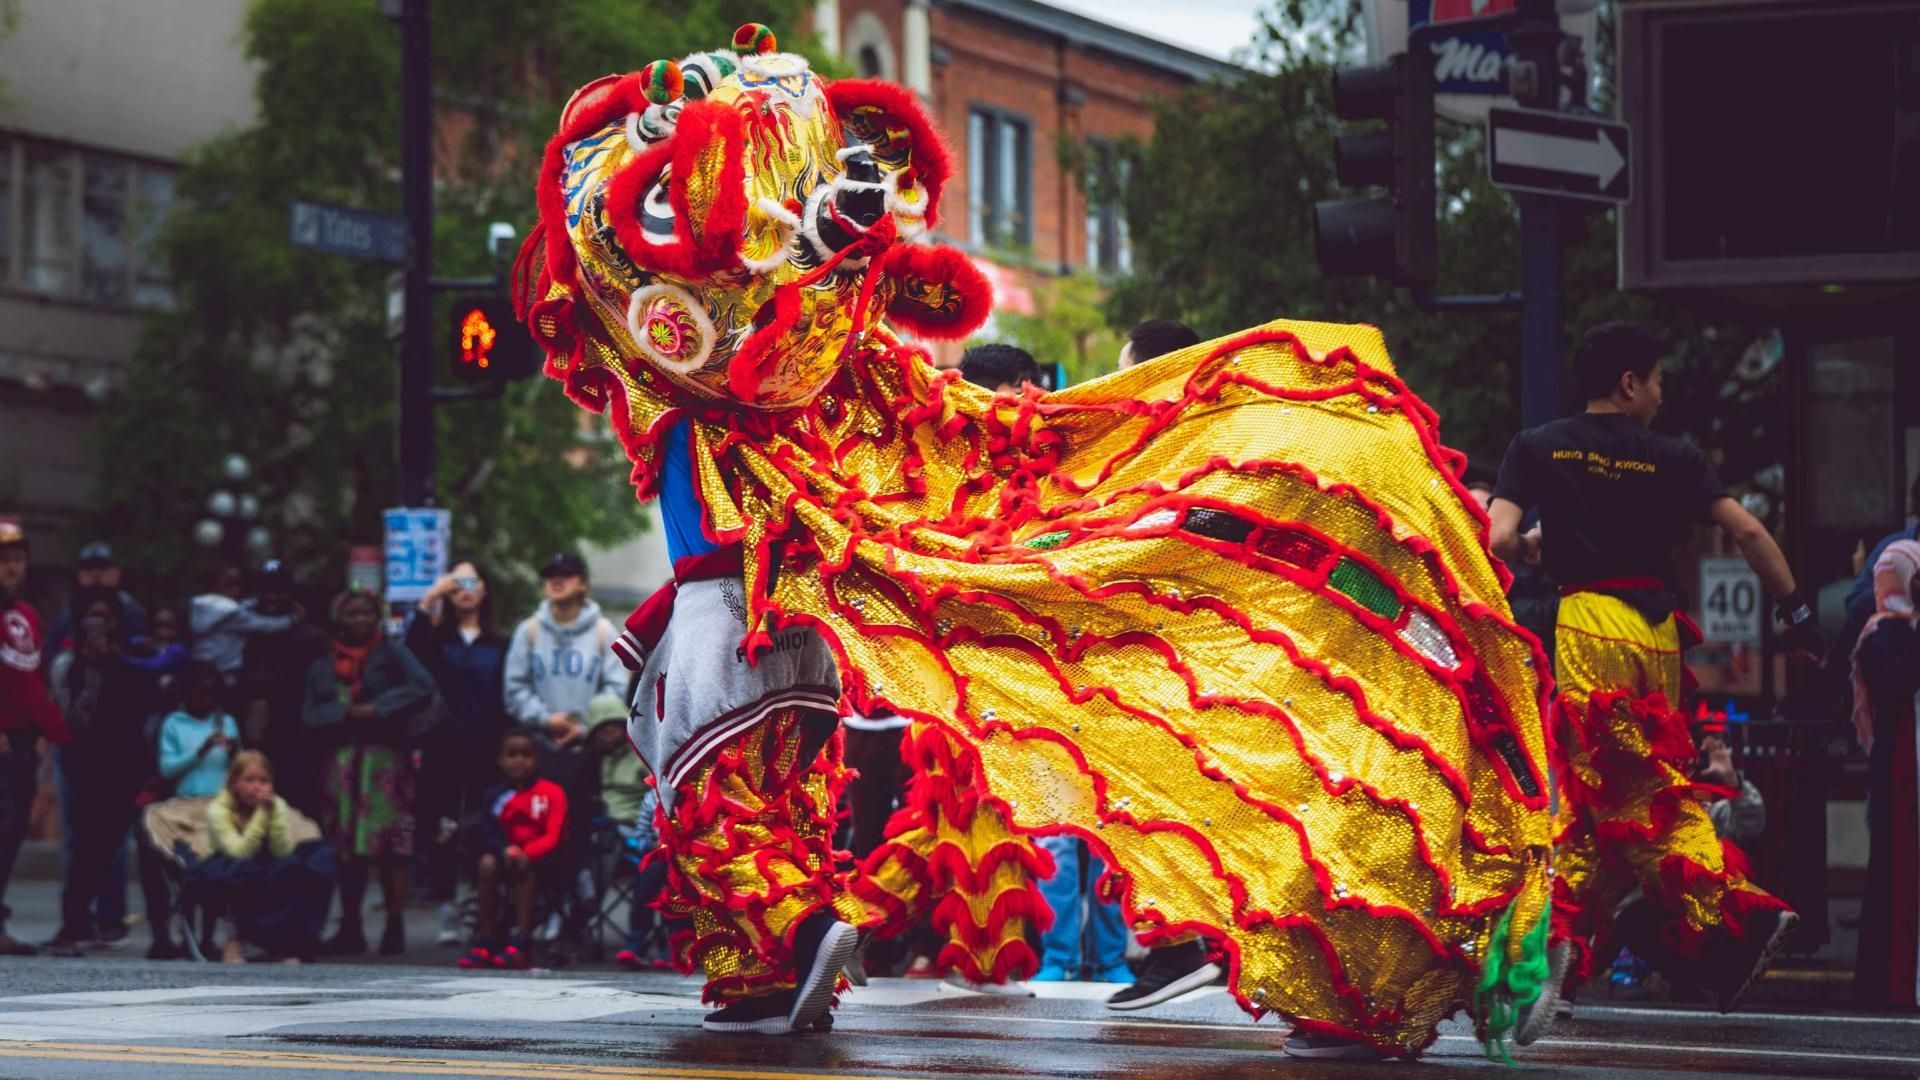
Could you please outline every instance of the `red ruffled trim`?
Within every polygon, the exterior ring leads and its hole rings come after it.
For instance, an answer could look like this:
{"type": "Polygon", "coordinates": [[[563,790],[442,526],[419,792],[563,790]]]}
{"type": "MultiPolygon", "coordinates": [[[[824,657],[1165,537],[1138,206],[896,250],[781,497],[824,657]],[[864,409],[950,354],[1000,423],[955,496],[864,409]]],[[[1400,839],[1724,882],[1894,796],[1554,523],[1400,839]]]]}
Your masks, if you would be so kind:
{"type": "Polygon", "coordinates": [[[984,966],[975,954],[956,942],[950,942],[942,948],[935,960],[936,970],[957,971],[965,978],[975,982],[1002,984],[1030,978],[1039,966],[1038,958],[1024,939],[1015,938],[1005,941],[992,955],[992,959],[984,966]]]}
{"type": "Polygon", "coordinates": [[[667,885],[654,907],[670,914],[690,915],[693,910],[714,907],[694,878],[724,890],[719,909],[727,913],[719,928],[697,938],[689,931],[674,938],[675,962],[683,972],[691,971],[708,951],[724,946],[756,956],[769,972],[710,981],[703,1000],[714,1001],[747,996],[793,978],[793,934],[808,915],[831,908],[839,853],[830,846],[839,800],[850,773],[839,764],[840,738],[837,732],[814,761],[797,761],[784,773],[775,771],[792,735],[784,717],[763,724],[762,783],[753,785],[755,763],[748,760],[743,738],[716,753],[707,785],[698,793],[683,788],[672,815],[660,815],[662,846],[669,851],[667,885]],[[720,885],[730,877],[721,868],[742,858],[750,858],[764,887],[750,891],[720,885]],[[772,908],[794,895],[812,897],[781,935],[775,935],[766,920],[772,908]],[[726,777],[734,777],[757,789],[764,803],[758,810],[723,796],[726,777]],[[777,861],[811,870],[804,878],[786,885],[775,882],[770,863],[777,861]],[[823,775],[826,789],[822,803],[816,803],[803,780],[814,773],[823,775]],[[764,839],[740,834],[749,824],[770,834],[764,839]]]}
{"type": "MultiPolygon", "coordinates": [[[[1761,891],[1736,887],[1731,868],[1715,871],[1677,853],[1660,860],[1659,873],[1662,896],[1671,902],[1661,905],[1670,915],[1660,926],[1659,935],[1661,943],[1681,958],[1702,959],[1706,944],[1714,932],[1723,931],[1737,938],[1746,938],[1750,921],[1762,911],[1787,911],[1791,908],[1778,898],[1761,891]],[[1678,896],[1708,896],[1718,892],[1719,927],[1697,928],[1677,913],[1678,905],[1670,901],[1678,896]]],[[[1722,840],[1722,856],[1724,861],[1732,845],[1722,840]]]]}

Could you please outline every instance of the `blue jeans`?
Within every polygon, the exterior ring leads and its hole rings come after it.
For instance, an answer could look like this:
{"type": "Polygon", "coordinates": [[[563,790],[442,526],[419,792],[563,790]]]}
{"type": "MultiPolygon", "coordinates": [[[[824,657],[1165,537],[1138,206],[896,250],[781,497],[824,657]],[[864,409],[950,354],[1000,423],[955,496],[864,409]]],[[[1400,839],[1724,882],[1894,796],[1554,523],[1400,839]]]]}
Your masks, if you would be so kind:
{"type": "Polygon", "coordinates": [[[1042,935],[1042,966],[1063,968],[1069,978],[1080,978],[1083,956],[1095,975],[1124,964],[1129,933],[1118,904],[1096,900],[1092,886],[1104,872],[1103,862],[1088,851],[1084,842],[1067,836],[1040,837],[1037,842],[1054,857],[1056,874],[1040,883],[1040,890],[1054,913],[1052,927],[1042,935]],[[1086,910],[1085,920],[1090,931],[1083,950],[1083,903],[1086,910]],[[1087,865],[1084,889],[1082,884],[1081,865],[1084,856],[1087,865]]]}
{"type": "MultiPolygon", "coordinates": [[[[132,832],[117,847],[99,893],[89,902],[95,928],[123,925],[128,913],[126,898],[128,857],[128,843],[132,832]]],[[[67,777],[61,747],[54,749],[57,804],[61,828],[60,853],[63,882],[70,876],[74,833],[72,791],[67,777]]]]}

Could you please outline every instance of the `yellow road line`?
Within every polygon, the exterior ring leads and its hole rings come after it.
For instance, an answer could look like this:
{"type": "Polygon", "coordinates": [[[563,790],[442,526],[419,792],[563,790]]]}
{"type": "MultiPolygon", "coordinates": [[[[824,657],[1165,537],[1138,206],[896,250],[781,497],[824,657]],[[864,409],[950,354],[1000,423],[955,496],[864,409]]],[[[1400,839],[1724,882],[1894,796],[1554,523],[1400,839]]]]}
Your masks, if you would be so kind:
{"type": "Polygon", "coordinates": [[[237,1049],[43,1042],[0,1042],[0,1058],[109,1062],[155,1066],[290,1069],[391,1074],[478,1077],[537,1077],[555,1080],[835,1080],[834,1074],[752,1071],[677,1066],[670,1069],[652,1066],[602,1066],[536,1061],[493,1061],[465,1058],[428,1058],[260,1049],[237,1049]]]}

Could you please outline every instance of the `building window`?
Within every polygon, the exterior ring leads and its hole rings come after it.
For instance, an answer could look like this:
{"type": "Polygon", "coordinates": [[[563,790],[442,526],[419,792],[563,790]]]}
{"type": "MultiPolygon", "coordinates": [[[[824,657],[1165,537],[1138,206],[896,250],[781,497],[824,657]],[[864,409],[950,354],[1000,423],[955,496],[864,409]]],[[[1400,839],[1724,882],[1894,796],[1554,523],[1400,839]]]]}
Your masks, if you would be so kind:
{"type": "Polygon", "coordinates": [[[1092,140],[1089,145],[1088,162],[1089,166],[1086,178],[1085,268],[1103,274],[1127,274],[1132,268],[1130,242],[1121,198],[1129,175],[1129,162],[1118,154],[1113,143],[1103,140],[1092,140]]]}
{"type": "Polygon", "coordinates": [[[0,288],[114,307],[171,305],[173,297],[156,245],[159,224],[173,204],[173,171],[116,155],[76,149],[40,140],[0,138],[0,288]]]}
{"type": "Polygon", "coordinates": [[[858,56],[859,68],[863,78],[873,79],[883,77],[884,64],[878,49],[869,44],[860,48],[858,56]]]}
{"type": "Polygon", "coordinates": [[[1000,112],[976,107],[969,112],[968,145],[970,241],[981,248],[1023,248],[1031,246],[1031,166],[1029,124],[1024,119],[1000,112]]]}

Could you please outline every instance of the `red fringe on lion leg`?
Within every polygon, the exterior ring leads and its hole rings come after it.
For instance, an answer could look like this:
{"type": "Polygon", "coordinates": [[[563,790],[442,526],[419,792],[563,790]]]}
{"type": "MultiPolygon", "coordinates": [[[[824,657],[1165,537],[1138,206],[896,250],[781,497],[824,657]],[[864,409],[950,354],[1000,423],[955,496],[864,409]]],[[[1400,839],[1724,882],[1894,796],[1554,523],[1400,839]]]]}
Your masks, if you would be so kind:
{"type": "Polygon", "coordinates": [[[1627,692],[1592,693],[1583,716],[1575,709],[1569,717],[1599,783],[1586,783],[1576,775],[1567,792],[1590,816],[1594,840],[1602,861],[1630,873],[1666,916],[1660,930],[1660,942],[1680,958],[1699,958],[1710,933],[1722,928],[1736,937],[1744,937],[1749,920],[1760,911],[1788,911],[1787,905],[1750,882],[1745,856],[1717,836],[1705,807],[1724,789],[1692,780],[1695,750],[1684,714],[1672,708],[1663,693],[1637,697],[1627,692]]]}
{"type": "Polygon", "coordinates": [[[676,942],[676,960],[684,972],[700,965],[708,977],[703,1000],[721,1003],[787,989],[794,984],[792,936],[801,921],[833,903],[832,801],[843,778],[832,739],[827,749],[802,762],[801,714],[791,709],[780,711],[719,751],[681,786],[673,813],[666,817],[661,840],[671,864],[662,910],[692,919],[694,929],[676,942]]]}
{"type": "Polygon", "coordinates": [[[847,887],[872,913],[868,925],[881,937],[897,933],[923,911],[929,912],[934,929],[948,937],[935,965],[977,982],[1002,982],[1029,978],[1039,963],[1026,939],[1028,923],[1042,930],[1051,925],[1051,913],[1034,882],[1054,872],[1050,856],[1010,828],[1004,810],[987,795],[973,755],[937,726],[915,722],[902,743],[902,754],[912,774],[903,803],[889,823],[886,841],[869,855],[847,887]]]}

